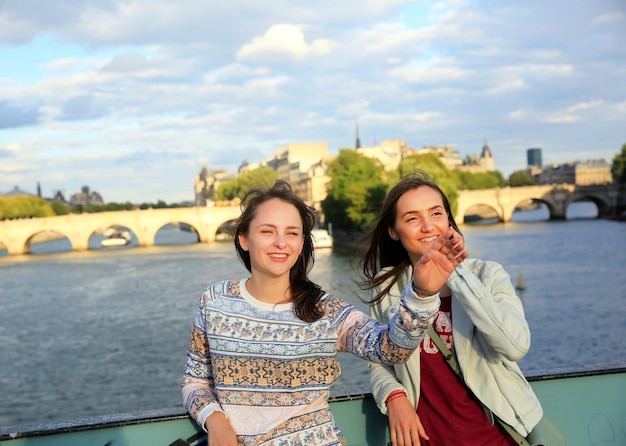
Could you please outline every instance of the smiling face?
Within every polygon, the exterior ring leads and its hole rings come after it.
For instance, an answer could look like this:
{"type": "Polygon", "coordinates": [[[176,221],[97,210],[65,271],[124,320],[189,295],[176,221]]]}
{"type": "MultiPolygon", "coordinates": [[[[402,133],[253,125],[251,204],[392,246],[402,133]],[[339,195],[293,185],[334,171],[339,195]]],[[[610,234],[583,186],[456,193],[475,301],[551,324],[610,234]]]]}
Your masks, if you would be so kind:
{"type": "Polygon", "coordinates": [[[241,248],[249,253],[252,278],[280,279],[289,282],[291,268],[293,267],[302,251],[304,242],[302,219],[296,207],[289,203],[278,198],[274,198],[260,204],[256,209],[247,232],[238,236],[241,248]]]}
{"type": "Polygon", "coordinates": [[[442,198],[438,191],[428,186],[421,186],[417,188],[408,190],[397,200],[395,220],[393,227],[389,227],[389,234],[392,239],[399,240],[407,252],[412,263],[416,263],[436,239],[440,235],[448,229],[449,223],[442,198]]]}

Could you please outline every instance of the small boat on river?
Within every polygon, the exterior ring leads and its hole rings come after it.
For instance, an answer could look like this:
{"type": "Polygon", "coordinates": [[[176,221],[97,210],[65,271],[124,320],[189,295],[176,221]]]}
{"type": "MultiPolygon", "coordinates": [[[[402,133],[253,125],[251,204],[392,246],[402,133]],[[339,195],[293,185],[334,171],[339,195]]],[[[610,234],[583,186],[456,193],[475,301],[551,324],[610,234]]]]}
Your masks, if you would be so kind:
{"type": "MultiPolygon", "coordinates": [[[[545,414],[561,432],[570,446],[585,445],[617,446],[626,444],[626,362],[612,365],[598,366],[588,370],[561,370],[545,371],[538,375],[528,376],[528,380],[542,403],[545,414]]],[[[8,446],[41,446],[126,445],[149,445],[178,446],[206,444],[206,438],[182,407],[154,410],[138,413],[110,415],[46,424],[36,424],[0,427],[0,444],[8,446]]],[[[389,440],[387,417],[381,414],[367,389],[355,389],[347,393],[332,396],[330,403],[337,424],[345,436],[349,446],[385,445],[389,440]]]]}
{"type": "Polygon", "coordinates": [[[523,278],[521,272],[519,273],[517,285],[515,287],[518,291],[522,291],[526,290],[526,286],[523,278]]]}
{"type": "Polygon", "coordinates": [[[101,241],[101,247],[116,247],[128,245],[131,241],[131,236],[129,231],[123,230],[124,231],[117,230],[105,231],[104,235],[108,237],[101,241]]]}
{"type": "Polygon", "coordinates": [[[313,239],[313,245],[315,249],[332,248],[334,243],[333,237],[329,231],[325,229],[317,228],[319,229],[315,229],[311,232],[313,239]]]}

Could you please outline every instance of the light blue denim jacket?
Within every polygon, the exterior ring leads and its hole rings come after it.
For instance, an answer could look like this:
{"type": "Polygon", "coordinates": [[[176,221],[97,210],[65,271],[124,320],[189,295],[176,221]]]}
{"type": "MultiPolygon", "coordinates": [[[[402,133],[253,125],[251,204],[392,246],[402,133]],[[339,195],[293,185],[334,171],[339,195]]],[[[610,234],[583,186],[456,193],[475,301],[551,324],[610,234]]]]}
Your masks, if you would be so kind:
{"type": "MultiPolygon", "coordinates": [[[[452,292],[453,338],[453,347],[466,384],[481,402],[504,421],[525,437],[544,415],[540,403],[516,362],[526,354],[530,347],[530,331],[524,313],[522,303],[516,294],[508,274],[499,263],[467,258],[451,275],[446,283],[452,292]]],[[[369,370],[371,391],[382,413],[387,414],[385,400],[393,390],[404,390],[412,404],[416,407],[420,392],[420,355],[417,349],[407,362],[392,367],[369,363],[369,370]]],[[[402,293],[411,292],[412,270],[408,268],[381,303],[371,307],[371,316],[386,323],[395,312],[402,293]]]]}

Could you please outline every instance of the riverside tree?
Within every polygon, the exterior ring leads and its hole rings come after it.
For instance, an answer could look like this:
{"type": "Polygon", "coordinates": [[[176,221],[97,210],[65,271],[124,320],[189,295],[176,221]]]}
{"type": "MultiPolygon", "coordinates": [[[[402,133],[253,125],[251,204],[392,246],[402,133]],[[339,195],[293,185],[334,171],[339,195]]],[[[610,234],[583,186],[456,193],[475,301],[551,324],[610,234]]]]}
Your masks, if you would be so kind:
{"type": "Polygon", "coordinates": [[[327,222],[331,222],[334,227],[350,230],[364,231],[374,218],[386,192],[386,185],[382,179],[384,170],[381,164],[351,149],[342,149],[334,160],[328,164],[327,174],[331,179],[327,192],[327,196],[322,202],[322,208],[327,222]]]}
{"type": "Polygon", "coordinates": [[[509,177],[509,181],[508,182],[511,187],[531,186],[536,184],[529,172],[524,170],[514,171],[509,177]]]}
{"type": "Polygon", "coordinates": [[[404,176],[412,172],[419,170],[426,172],[432,181],[436,183],[448,197],[453,213],[455,213],[457,208],[459,183],[460,183],[460,177],[446,167],[436,154],[416,154],[404,158],[400,163],[398,169],[400,176],[404,176]]]}
{"type": "Polygon", "coordinates": [[[612,174],[615,181],[622,184],[626,184],[626,144],[624,144],[621,150],[621,154],[616,155],[613,160],[612,165],[612,174]]]}
{"type": "Polygon", "coordinates": [[[233,200],[241,197],[246,190],[253,186],[271,186],[277,178],[277,173],[271,168],[267,166],[263,166],[245,173],[231,180],[222,183],[215,191],[215,201],[226,200],[233,200]]]}
{"type": "Polygon", "coordinates": [[[381,205],[387,191],[400,178],[418,170],[423,171],[441,188],[448,198],[454,214],[458,208],[458,190],[488,189],[505,186],[505,180],[500,172],[471,173],[448,169],[436,154],[420,154],[410,155],[402,159],[396,169],[385,171],[380,163],[365,156],[352,149],[344,149],[339,152],[339,156],[328,165],[327,174],[331,178],[326,199],[321,203],[327,222],[332,222],[333,226],[341,229],[362,231],[368,228],[381,205]]]}
{"type": "Polygon", "coordinates": [[[0,197],[0,220],[20,218],[47,217],[54,216],[56,215],[51,205],[45,200],[39,197],[31,196],[16,196],[14,197],[0,197]]]}

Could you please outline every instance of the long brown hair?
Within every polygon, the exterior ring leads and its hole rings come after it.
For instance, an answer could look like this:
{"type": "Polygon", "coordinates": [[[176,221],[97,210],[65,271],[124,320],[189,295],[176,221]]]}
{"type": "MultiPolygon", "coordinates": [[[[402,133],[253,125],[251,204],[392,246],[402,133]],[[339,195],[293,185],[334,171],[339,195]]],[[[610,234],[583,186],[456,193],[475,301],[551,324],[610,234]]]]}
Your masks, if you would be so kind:
{"type": "Polygon", "coordinates": [[[408,253],[399,240],[392,239],[389,234],[389,229],[395,225],[397,203],[402,195],[411,190],[424,186],[432,188],[440,194],[449,223],[457,232],[461,233],[453,217],[450,204],[445,194],[437,184],[430,180],[427,174],[422,171],[417,171],[402,178],[393,186],[384,199],[381,209],[377,216],[371,229],[367,231],[362,240],[366,247],[365,252],[361,261],[362,267],[362,278],[359,285],[362,290],[371,290],[392,279],[384,288],[373,297],[370,303],[375,304],[381,301],[399,279],[405,269],[412,265],[408,253]],[[387,271],[380,275],[379,273],[385,267],[392,267],[387,271]]]}
{"type": "Polygon", "coordinates": [[[251,272],[251,264],[250,253],[242,248],[239,241],[239,235],[247,235],[252,221],[256,215],[257,208],[266,201],[276,198],[293,205],[299,213],[302,221],[304,242],[302,251],[290,272],[290,284],[295,313],[302,320],[306,322],[313,322],[321,318],[322,311],[318,304],[324,292],[321,288],[307,277],[314,264],[314,250],[311,232],[315,223],[315,216],[310,207],[294,193],[288,182],[281,180],[277,180],[272,187],[253,187],[246,191],[241,200],[241,206],[242,212],[237,222],[234,242],[238,256],[248,271],[251,272]]]}

